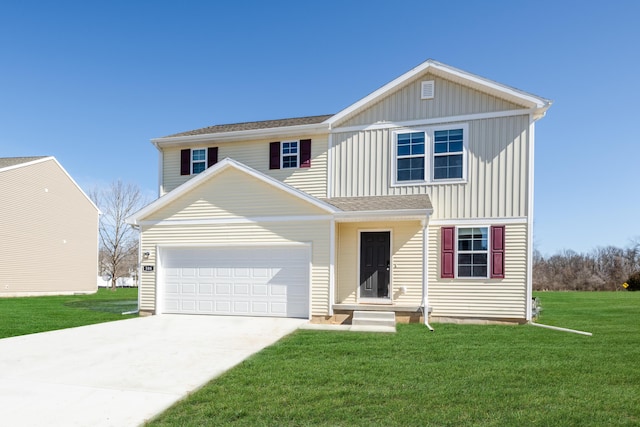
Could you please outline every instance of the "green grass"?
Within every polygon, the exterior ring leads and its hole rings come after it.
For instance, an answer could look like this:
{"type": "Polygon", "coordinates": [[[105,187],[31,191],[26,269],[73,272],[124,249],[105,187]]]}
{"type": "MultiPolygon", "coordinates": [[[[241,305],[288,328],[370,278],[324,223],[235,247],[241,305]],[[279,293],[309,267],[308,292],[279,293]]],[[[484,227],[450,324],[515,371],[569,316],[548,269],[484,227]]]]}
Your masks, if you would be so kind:
{"type": "Polygon", "coordinates": [[[421,325],[398,325],[398,334],[381,334],[300,330],[250,358],[163,413],[148,425],[155,426],[243,425],[250,426],[298,426],[313,425],[342,426],[603,426],[640,426],[640,293],[619,292],[615,293],[539,293],[544,310],[538,322],[594,333],[590,337],[528,326],[486,326],[435,324],[436,332],[430,333],[421,325]]]}
{"type": "Polygon", "coordinates": [[[137,288],[119,288],[114,292],[107,289],[99,289],[96,294],[88,295],[0,298],[0,338],[73,327],[118,320],[138,316],[130,315],[122,316],[122,312],[130,311],[137,309],[137,288]]]}

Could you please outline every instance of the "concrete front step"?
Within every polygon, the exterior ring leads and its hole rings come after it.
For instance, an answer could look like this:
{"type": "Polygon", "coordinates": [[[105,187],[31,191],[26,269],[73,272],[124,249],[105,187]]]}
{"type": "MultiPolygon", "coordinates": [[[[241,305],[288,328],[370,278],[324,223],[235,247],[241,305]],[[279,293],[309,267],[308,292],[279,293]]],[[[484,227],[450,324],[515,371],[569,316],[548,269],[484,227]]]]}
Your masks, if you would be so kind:
{"type": "Polygon", "coordinates": [[[367,327],[371,326],[376,327],[386,327],[395,329],[396,323],[395,314],[394,312],[374,311],[353,311],[352,325],[358,327],[367,327]]]}

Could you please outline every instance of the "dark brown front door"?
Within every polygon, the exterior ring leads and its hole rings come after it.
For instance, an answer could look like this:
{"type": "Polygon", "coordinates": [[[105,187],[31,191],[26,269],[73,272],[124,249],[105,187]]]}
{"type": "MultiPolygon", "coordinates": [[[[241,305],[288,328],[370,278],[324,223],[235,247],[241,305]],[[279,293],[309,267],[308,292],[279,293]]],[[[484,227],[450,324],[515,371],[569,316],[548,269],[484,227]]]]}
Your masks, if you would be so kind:
{"type": "Polygon", "coordinates": [[[360,298],[389,298],[390,266],[390,232],[361,232],[360,263],[360,298]]]}

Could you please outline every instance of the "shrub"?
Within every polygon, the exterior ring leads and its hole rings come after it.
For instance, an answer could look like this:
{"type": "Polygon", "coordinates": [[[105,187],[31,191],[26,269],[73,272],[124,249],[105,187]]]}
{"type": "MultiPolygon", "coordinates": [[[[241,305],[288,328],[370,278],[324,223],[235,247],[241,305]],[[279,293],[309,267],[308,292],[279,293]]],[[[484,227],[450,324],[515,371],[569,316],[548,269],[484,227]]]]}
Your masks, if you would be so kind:
{"type": "Polygon", "coordinates": [[[640,291],[640,271],[637,272],[632,274],[629,278],[626,283],[628,286],[625,288],[630,291],[640,291]]]}

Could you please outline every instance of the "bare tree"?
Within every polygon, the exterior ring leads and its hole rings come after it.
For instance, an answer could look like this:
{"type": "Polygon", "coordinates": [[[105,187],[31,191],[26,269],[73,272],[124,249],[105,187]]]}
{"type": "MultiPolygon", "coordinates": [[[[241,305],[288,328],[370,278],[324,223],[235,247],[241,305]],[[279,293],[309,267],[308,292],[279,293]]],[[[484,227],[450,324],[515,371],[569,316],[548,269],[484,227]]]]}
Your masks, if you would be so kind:
{"type": "Polygon", "coordinates": [[[125,222],[125,219],[137,211],[145,204],[139,186],[132,184],[126,184],[119,180],[110,184],[108,188],[92,190],[89,195],[102,212],[99,229],[100,243],[100,267],[101,273],[110,276],[112,290],[116,289],[117,278],[130,274],[132,263],[135,267],[138,262],[138,232],[125,222]]]}

